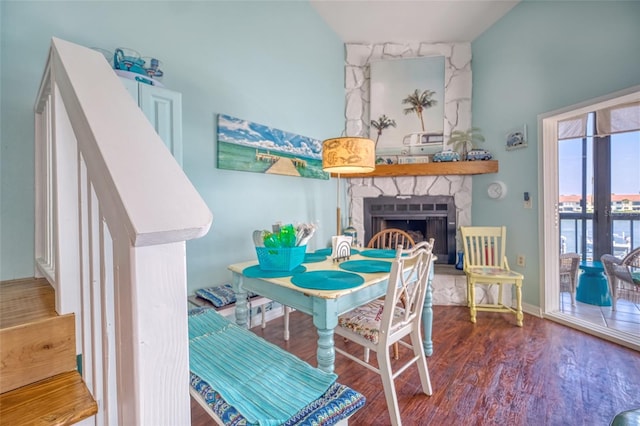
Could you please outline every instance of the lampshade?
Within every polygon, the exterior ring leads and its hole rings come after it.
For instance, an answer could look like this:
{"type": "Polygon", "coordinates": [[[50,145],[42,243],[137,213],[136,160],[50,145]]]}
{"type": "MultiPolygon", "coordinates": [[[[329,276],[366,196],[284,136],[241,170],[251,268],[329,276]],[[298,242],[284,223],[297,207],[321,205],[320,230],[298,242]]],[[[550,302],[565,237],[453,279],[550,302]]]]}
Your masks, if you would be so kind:
{"type": "Polygon", "coordinates": [[[375,144],[373,140],[367,138],[355,137],[339,137],[337,138],[328,139],[323,142],[322,167],[324,171],[337,174],[350,173],[367,173],[375,170],[375,144]]]}

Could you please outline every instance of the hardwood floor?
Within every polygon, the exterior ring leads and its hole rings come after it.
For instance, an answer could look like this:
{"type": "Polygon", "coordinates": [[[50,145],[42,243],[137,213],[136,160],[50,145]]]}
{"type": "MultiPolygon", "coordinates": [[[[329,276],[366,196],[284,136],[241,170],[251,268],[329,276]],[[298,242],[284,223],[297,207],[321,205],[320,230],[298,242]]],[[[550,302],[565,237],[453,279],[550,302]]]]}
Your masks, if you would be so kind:
{"type": "MultiPolygon", "coordinates": [[[[432,396],[421,395],[417,371],[412,367],[395,380],[403,425],[608,425],[617,412],[640,407],[640,353],[555,323],[525,314],[524,328],[516,327],[514,315],[481,312],[475,325],[469,322],[468,308],[455,306],[435,306],[434,311],[434,354],[427,359],[434,392],[432,396]]],[[[336,361],[338,381],[364,394],[367,399],[367,404],[350,419],[350,425],[390,425],[380,378],[374,373],[338,355],[336,361]]],[[[269,322],[266,329],[253,328],[257,334],[315,365],[317,336],[310,317],[299,312],[293,312],[290,319],[291,337],[289,343],[283,340],[282,317],[269,322]]],[[[201,426],[214,424],[202,408],[192,401],[192,426],[201,426]]],[[[337,339],[335,344],[362,355],[362,347],[337,339]]],[[[409,356],[405,347],[400,346],[401,358],[409,356]]]]}

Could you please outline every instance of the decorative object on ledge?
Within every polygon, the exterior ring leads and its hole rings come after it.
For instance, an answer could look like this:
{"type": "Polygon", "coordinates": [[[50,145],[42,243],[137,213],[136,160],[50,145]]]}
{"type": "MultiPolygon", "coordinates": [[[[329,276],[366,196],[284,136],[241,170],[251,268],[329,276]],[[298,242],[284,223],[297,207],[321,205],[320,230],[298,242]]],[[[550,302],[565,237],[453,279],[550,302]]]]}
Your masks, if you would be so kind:
{"type": "Polygon", "coordinates": [[[467,152],[467,161],[485,161],[490,160],[493,158],[492,154],[488,151],[484,149],[482,149],[474,148],[467,152]]]}
{"type": "Polygon", "coordinates": [[[338,262],[342,260],[349,260],[351,255],[351,249],[352,237],[348,236],[332,236],[332,251],[331,256],[334,262],[338,262]]]}
{"type": "Polygon", "coordinates": [[[452,146],[454,150],[458,151],[461,155],[462,160],[467,160],[467,152],[476,148],[476,143],[486,141],[479,128],[474,127],[465,131],[457,130],[453,131],[447,144],[452,146]]]}
{"type": "Polygon", "coordinates": [[[218,169],[236,170],[268,174],[275,174],[329,180],[329,175],[322,170],[321,145],[319,140],[291,133],[227,115],[219,114],[217,130],[217,165],[218,169]]]}
{"type": "Polygon", "coordinates": [[[487,161],[471,161],[449,162],[436,162],[421,164],[407,164],[377,165],[374,171],[369,173],[354,173],[342,174],[341,177],[350,178],[381,177],[414,176],[424,176],[429,175],[433,176],[444,175],[472,175],[493,173],[497,173],[499,169],[497,160],[491,160],[487,161]]]}
{"type": "Polygon", "coordinates": [[[348,173],[358,173],[363,174],[371,172],[375,169],[375,144],[373,140],[367,138],[355,137],[340,137],[324,140],[322,147],[322,164],[323,170],[337,176],[337,190],[336,235],[341,235],[340,191],[340,175],[348,173]]]}
{"type": "Polygon", "coordinates": [[[460,161],[460,156],[458,152],[456,151],[448,150],[450,151],[442,151],[435,154],[434,154],[433,158],[433,162],[452,162],[460,161]]]}
{"type": "Polygon", "coordinates": [[[527,147],[527,127],[525,123],[523,126],[514,129],[507,133],[506,138],[506,150],[512,150],[527,147]]]}

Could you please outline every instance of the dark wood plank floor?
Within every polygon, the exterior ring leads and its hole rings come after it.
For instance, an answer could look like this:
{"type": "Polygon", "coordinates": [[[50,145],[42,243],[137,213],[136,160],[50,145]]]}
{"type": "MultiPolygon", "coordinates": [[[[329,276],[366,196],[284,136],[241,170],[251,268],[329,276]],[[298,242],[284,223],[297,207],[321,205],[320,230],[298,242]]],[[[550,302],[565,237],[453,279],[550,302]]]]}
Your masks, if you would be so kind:
{"type": "MultiPolygon", "coordinates": [[[[434,311],[434,354],[427,359],[434,392],[432,396],[421,395],[417,371],[412,367],[395,380],[404,425],[608,425],[617,412],[640,407],[640,353],[549,321],[525,315],[524,328],[515,327],[514,315],[482,312],[478,314],[478,324],[469,323],[467,308],[455,306],[435,306],[434,311]]],[[[336,371],[339,375],[338,381],[364,394],[367,399],[366,405],[351,418],[350,425],[390,425],[379,376],[337,354],[336,371]]],[[[310,317],[295,311],[290,319],[291,341],[284,343],[282,318],[269,322],[265,331],[257,327],[252,331],[316,366],[316,334],[310,317]]],[[[192,426],[214,424],[202,409],[192,400],[192,426]]],[[[337,338],[336,344],[362,354],[361,347],[337,338]]],[[[401,358],[409,356],[407,350],[401,346],[401,358]]]]}

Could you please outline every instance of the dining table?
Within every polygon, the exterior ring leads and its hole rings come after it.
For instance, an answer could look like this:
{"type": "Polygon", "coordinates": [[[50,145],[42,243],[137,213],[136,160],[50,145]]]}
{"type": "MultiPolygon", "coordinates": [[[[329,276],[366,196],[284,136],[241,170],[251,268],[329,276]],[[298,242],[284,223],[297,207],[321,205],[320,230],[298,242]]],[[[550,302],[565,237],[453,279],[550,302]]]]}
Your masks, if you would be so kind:
{"type": "MultiPolygon", "coordinates": [[[[338,317],[344,313],[386,295],[390,272],[390,266],[396,251],[373,249],[352,250],[351,256],[346,260],[338,262],[331,259],[331,248],[307,253],[302,264],[290,271],[262,270],[257,260],[253,260],[232,264],[227,267],[232,273],[232,285],[236,295],[235,319],[239,326],[246,327],[248,322],[248,313],[247,292],[255,293],[312,316],[314,325],[317,330],[317,367],[325,371],[333,373],[335,361],[334,330],[338,323],[338,317]]],[[[423,347],[427,356],[433,354],[432,329],[433,312],[432,307],[432,290],[433,264],[429,276],[422,317],[423,329],[423,347]]]]}

